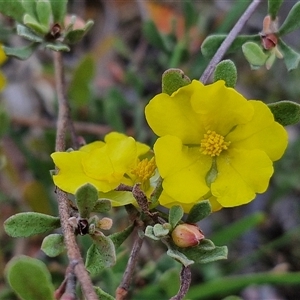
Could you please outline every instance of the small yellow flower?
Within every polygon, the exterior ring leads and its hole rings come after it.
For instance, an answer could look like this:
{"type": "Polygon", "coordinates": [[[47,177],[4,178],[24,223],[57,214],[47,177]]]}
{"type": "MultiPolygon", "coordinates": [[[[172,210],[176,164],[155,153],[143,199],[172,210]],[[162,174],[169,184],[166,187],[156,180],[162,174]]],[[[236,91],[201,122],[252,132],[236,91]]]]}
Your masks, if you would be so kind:
{"type": "Polygon", "coordinates": [[[63,152],[54,152],[51,156],[55,164],[59,169],[58,174],[53,176],[54,183],[60,188],[66,192],[74,194],[79,187],[87,183],[93,184],[99,191],[106,192],[110,191],[117,187],[123,180],[124,174],[133,168],[136,164],[139,155],[145,154],[149,151],[149,147],[143,144],[138,143],[132,138],[119,133],[113,132],[105,136],[105,142],[97,141],[84,146],[77,151],[63,152]]]}
{"type": "Polygon", "coordinates": [[[181,204],[187,213],[196,202],[205,199],[210,199],[214,211],[224,207],[232,207],[247,203],[255,198],[256,193],[262,193],[268,188],[269,180],[273,173],[273,162],[279,159],[283,154],[287,145],[287,134],[284,128],[276,122],[269,108],[261,101],[247,100],[234,89],[226,87],[222,80],[206,86],[195,80],[190,84],[181,88],[170,96],[164,93],[155,96],[146,107],[145,112],[148,124],[159,137],[154,146],[155,157],[158,170],[163,179],[163,192],[159,200],[161,204],[167,207],[177,204],[181,204]]]}

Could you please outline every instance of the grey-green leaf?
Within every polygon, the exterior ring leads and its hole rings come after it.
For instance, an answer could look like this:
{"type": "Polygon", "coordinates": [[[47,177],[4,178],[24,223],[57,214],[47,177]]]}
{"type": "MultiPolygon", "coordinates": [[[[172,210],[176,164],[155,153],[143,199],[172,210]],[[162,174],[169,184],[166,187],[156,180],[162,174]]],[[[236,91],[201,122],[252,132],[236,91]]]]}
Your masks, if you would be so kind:
{"type": "Polygon", "coordinates": [[[81,218],[89,218],[90,214],[94,207],[98,199],[98,192],[96,188],[92,185],[88,183],[87,183],[76,190],[75,194],[75,198],[79,212],[81,218]]]}
{"type": "Polygon", "coordinates": [[[36,3],[36,10],[38,19],[41,24],[45,27],[49,29],[50,21],[52,13],[51,6],[49,0],[38,0],[36,3]]]}
{"type": "Polygon", "coordinates": [[[85,28],[80,29],[76,29],[68,32],[67,33],[65,37],[64,42],[72,44],[74,44],[80,41],[86,33],[90,30],[94,23],[92,20],[88,20],[84,27],[85,28]]]}
{"type": "Polygon", "coordinates": [[[275,20],[277,16],[279,8],[280,8],[283,2],[283,0],[268,0],[268,12],[271,17],[272,20],[275,20]]]}
{"type": "Polygon", "coordinates": [[[20,0],[14,0],[12,1],[2,1],[0,7],[0,12],[4,15],[8,16],[14,19],[19,22],[22,22],[23,16],[25,12],[24,7],[23,9],[22,1],[20,0]]]}
{"type": "Polygon", "coordinates": [[[275,103],[268,104],[268,106],[272,112],[276,121],[282,125],[284,126],[291,125],[299,123],[300,119],[300,105],[297,103],[291,101],[285,100],[284,101],[280,101],[275,103]]]}
{"type": "Polygon", "coordinates": [[[38,17],[36,15],[36,0],[22,0],[22,4],[25,11],[25,12],[34,18],[38,17]]]}
{"type": "Polygon", "coordinates": [[[294,50],[280,39],[278,41],[278,45],[280,50],[283,55],[284,61],[288,71],[290,71],[295,69],[298,67],[300,60],[300,54],[294,50]]]}
{"type": "Polygon", "coordinates": [[[25,60],[28,59],[37,48],[39,45],[39,43],[31,43],[30,45],[23,47],[18,48],[14,48],[3,46],[4,52],[5,52],[7,56],[11,56],[21,60],[25,60]]]}
{"type": "Polygon", "coordinates": [[[148,225],[145,230],[145,236],[152,239],[157,241],[161,239],[160,238],[155,236],[153,228],[153,226],[148,225]]]}
{"type": "Polygon", "coordinates": [[[70,48],[66,45],[62,43],[57,42],[55,43],[46,43],[44,44],[45,48],[47,48],[54,51],[60,51],[69,52],[70,50],[70,48]]]}
{"type": "Polygon", "coordinates": [[[48,32],[48,28],[42,24],[37,20],[35,18],[28,14],[25,14],[23,18],[23,23],[28,27],[37,33],[43,35],[47,33],[48,32]]]}
{"type": "Polygon", "coordinates": [[[171,95],[180,88],[189,84],[191,81],[184,73],[183,71],[179,69],[172,68],[165,71],[162,76],[162,92],[171,95]]]}
{"type": "Polygon", "coordinates": [[[184,214],[183,208],[179,205],[174,205],[176,206],[172,206],[169,211],[169,215],[168,220],[170,224],[172,229],[174,229],[178,223],[182,218],[184,214]]]}
{"type": "Polygon", "coordinates": [[[132,232],[135,226],[133,224],[129,226],[122,231],[114,233],[110,235],[109,236],[109,237],[112,241],[114,243],[115,249],[119,248],[119,247],[128,237],[132,232]]]}
{"type": "Polygon", "coordinates": [[[195,204],[190,211],[187,218],[186,222],[189,223],[196,223],[207,217],[207,216],[211,214],[211,206],[209,200],[204,200],[195,204]]]}
{"type": "Polygon", "coordinates": [[[217,65],[214,71],[213,78],[214,76],[214,82],[218,81],[219,80],[224,80],[227,87],[231,87],[234,88],[236,84],[237,78],[237,70],[235,64],[230,60],[223,60],[217,65]]]}
{"type": "Polygon", "coordinates": [[[162,224],[155,224],[153,227],[153,232],[155,236],[160,238],[163,237],[167,236],[169,233],[169,229],[164,227],[162,224]]]}
{"type": "Polygon", "coordinates": [[[38,300],[45,299],[54,300],[54,288],[51,280],[51,276],[45,264],[39,260],[26,256],[20,256],[14,258],[10,261],[6,267],[6,276],[9,284],[12,288],[18,295],[20,299],[27,300],[38,300]]]}
{"type": "Polygon", "coordinates": [[[27,27],[20,24],[18,24],[17,27],[17,34],[22,37],[33,42],[37,42],[39,43],[43,42],[43,38],[37,35],[32,31],[28,28],[27,27]]]}
{"type": "Polygon", "coordinates": [[[94,289],[96,293],[99,298],[99,299],[104,300],[115,300],[115,298],[101,289],[100,287],[95,286],[94,289]]]}
{"type": "Polygon", "coordinates": [[[47,255],[50,257],[55,257],[65,251],[65,249],[64,238],[62,234],[51,234],[47,236],[46,236],[43,241],[41,246],[41,250],[47,255]]]}
{"type": "Polygon", "coordinates": [[[167,255],[171,257],[176,260],[182,264],[186,267],[190,265],[194,264],[194,262],[195,261],[191,260],[181,252],[175,249],[168,248],[167,255]]]}
{"type": "Polygon", "coordinates": [[[40,234],[45,233],[60,227],[60,218],[52,216],[34,212],[26,212],[24,213],[19,213],[10,217],[4,223],[4,228],[7,234],[13,237],[28,237],[36,234],[40,234]]]}
{"type": "Polygon", "coordinates": [[[279,36],[282,36],[287,34],[299,28],[300,26],[300,2],[297,2],[292,8],[289,13],[285,20],[281,26],[278,31],[279,36]]]}
{"type": "Polygon", "coordinates": [[[243,54],[244,52],[245,57],[250,64],[256,66],[260,66],[264,65],[268,57],[268,56],[259,45],[253,42],[248,42],[244,44],[243,44],[242,48],[243,54]]]}
{"type": "Polygon", "coordinates": [[[101,213],[107,212],[111,210],[112,206],[111,204],[111,200],[110,199],[106,199],[102,198],[97,200],[92,210],[92,212],[101,213]]]}
{"type": "Polygon", "coordinates": [[[53,18],[53,22],[62,25],[66,14],[68,0],[50,0],[51,5],[52,9],[53,18]]]}
{"type": "Polygon", "coordinates": [[[105,268],[113,266],[115,264],[116,260],[115,248],[113,243],[110,238],[103,236],[92,236],[94,242],[88,250],[86,260],[86,266],[87,270],[91,273],[92,276],[98,274],[105,268]]]}

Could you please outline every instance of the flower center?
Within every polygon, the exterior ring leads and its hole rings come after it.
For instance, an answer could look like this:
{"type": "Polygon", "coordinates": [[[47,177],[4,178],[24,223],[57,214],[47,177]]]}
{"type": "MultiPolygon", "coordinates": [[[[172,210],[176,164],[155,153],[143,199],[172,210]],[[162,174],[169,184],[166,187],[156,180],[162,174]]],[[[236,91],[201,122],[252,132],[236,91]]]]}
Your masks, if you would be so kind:
{"type": "Polygon", "coordinates": [[[208,130],[206,134],[204,134],[204,138],[201,140],[200,147],[201,145],[200,150],[202,154],[206,155],[210,155],[212,157],[217,156],[221,155],[220,154],[223,150],[227,150],[229,145],[230,145],[230,142],[228,142],[224,141],[224,137],[222,135],[218,134],[214,131],[208,130]]]}
{"type": "Polygon", "coordinates": [[[136,167],[131,171],[131,173],[137,176],[137,180],[142,183],[150,179],[150,178],[153,174],[156,168],[155,160],[153,156],[149,161],[146,157],[146,159],[144,159],[138,163],[136,167]]]}

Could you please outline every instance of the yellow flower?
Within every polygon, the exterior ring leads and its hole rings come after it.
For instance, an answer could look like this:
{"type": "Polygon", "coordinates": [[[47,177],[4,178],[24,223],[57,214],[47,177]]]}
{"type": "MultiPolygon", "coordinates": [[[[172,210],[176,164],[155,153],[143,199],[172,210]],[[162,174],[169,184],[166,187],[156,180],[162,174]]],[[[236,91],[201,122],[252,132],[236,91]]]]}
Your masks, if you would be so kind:
{"type": "MultiPolygon", "coordinates": [[[[6,78],[2,72],[0,70],[0,91],[2,91],[6,84],[6,78]]],[[[2,45],[0,42],[0,65],[1,65],[5,62],[7,58],[2,47],[2,45]]]]}
{"type": "Polygon", "coordinates": [[[157,167],[163,179],[163,186],[164,190],[159,200],[162,205],[169,207],[175,204],[181,204],[186,212],[197,202],[204,199],[210,199],[214,211],[224,207],[231,207],[244,204],[254,199],[257,193],[262,193],[268,188],[269,180],[273,173],[273,161],[277,160],[282,156],[287,145],[287,134],[284,128],[276,122],[269,108],[261,101],[247,100],[234,89],[226,87],[222,80],[206,86],[195,80],[190,84],[181,88],[170,96],[164,93],[155,96],[146,107],[145,112],[148,124],[159,137],[154,146],[157,167]]]}
{"type": "Polygon", "coordinates": [[[147,157],[150,147],[144,144],[137,142],[131,137],[115,132],[106,135],[104,142],[98,141],[85,145],[76,151],[64,152],[54,152],[51,156],[55,164],[59,169],[58,174],[53,176],[53,180],[56,186],[69,193],[74,194],[79,187],[87,183],[94,185],[99,191],[99,197],[111,199],[113,206],[119,206],[135,202],[131,192],[122,192],[113,190],[121,183],[126,184],[131,186],[136,183],[141,183],[141,187],[150,194],[153,189],[150,185],[150,179],[154,173],[156,168],[154,159],[148,159],[147,157]]]}

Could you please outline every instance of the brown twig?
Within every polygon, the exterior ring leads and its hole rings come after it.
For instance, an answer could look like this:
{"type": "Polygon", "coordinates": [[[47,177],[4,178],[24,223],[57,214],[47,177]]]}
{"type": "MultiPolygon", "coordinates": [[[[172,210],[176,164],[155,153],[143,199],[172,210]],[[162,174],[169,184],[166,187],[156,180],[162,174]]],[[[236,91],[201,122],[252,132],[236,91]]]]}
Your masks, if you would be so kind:
{"type": "MultiPolygon", "coordinates": [[[[84,265],[78,245],[77,245],[75,236],[72,228],[68,221],[69,217],[68,194],[57,188],[57,194],[58,206],[62,229],[64,236],[64,240],[67,250],[68,258],[70,262],[74,261],[78,262],[74,269],[77,278],[81,285],[81,287],[86,299],[91,300],[99,300],[94,290],[91,279],[84,265]]],[[[63,67],[62,54],[59,52],[55,52],[54,56],[55,74],[58,104],[57,136],[55,148],[56,151],[65,151],[65,141],[67,125],[72,123],[68,116],[70,111],[65,94],[63,67]]],[[[71,124],[69,128],[73,128],[71,124]]]]}
{"type": "Polygon", "coordinates": [[[191,271],[189,266],[185,267],[186,266],[182,266],[182,269],[180,275],[180,288],[178,292],[178,294],[171,298],[169,299],[172,300],[182,300],[185,296],[188,291],[191,281],[191,271]]]}
{"type": "Polygon", "coordinates": [[[208,81],[210,77],[216,66],[221,60],[230,46],[233,42],[245,24],[257,7],[260,4],[261,0],[254,0],[248,7],[244,13],[240,18],[232,29],[227,36],[213,57],[204,71],[201,77],[200,76],[200,81],[205,85],[208,81]]]}
{"type": "Polygon", "coordinates": [[[140,226],[136,227],[135,232],[135,238],[134,242],[128,262],[126,269],[123,276],[122,281],[116,291],[116,300],[122,300],[126,299],[130,286],[133,276],[139,253],[143,243],[144,239],[144,237],[143,237],[138,234],[138,230],[140,230],[140,226]]]}

